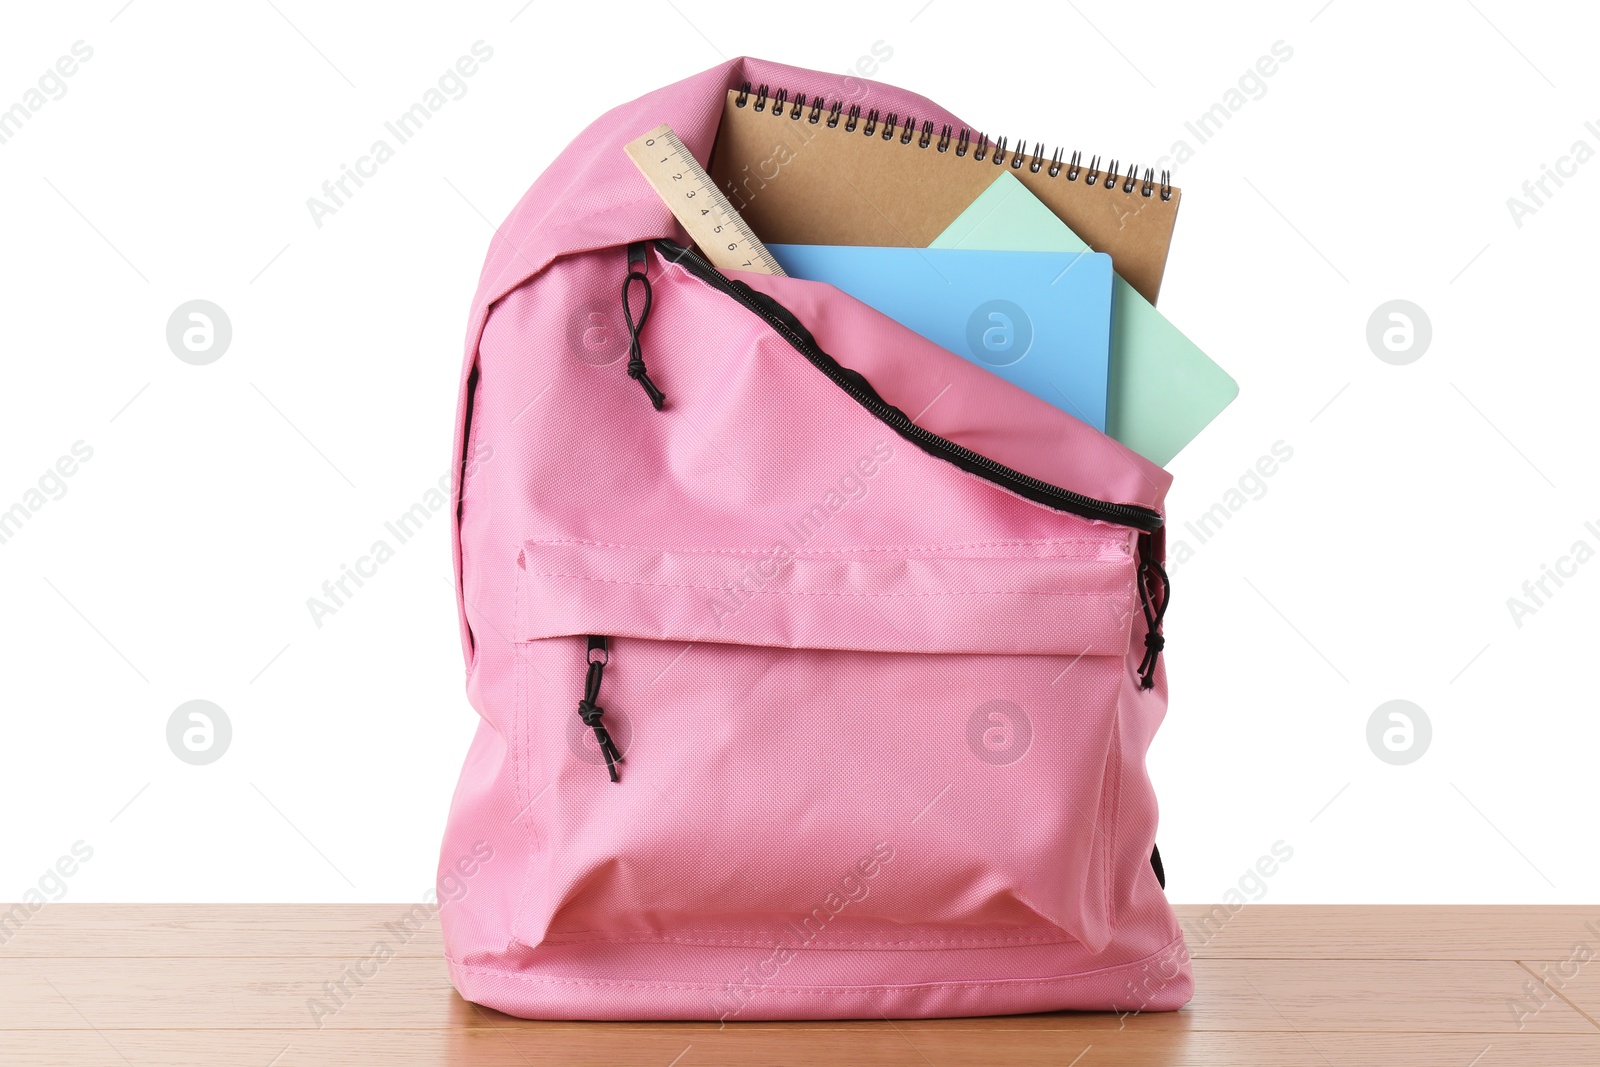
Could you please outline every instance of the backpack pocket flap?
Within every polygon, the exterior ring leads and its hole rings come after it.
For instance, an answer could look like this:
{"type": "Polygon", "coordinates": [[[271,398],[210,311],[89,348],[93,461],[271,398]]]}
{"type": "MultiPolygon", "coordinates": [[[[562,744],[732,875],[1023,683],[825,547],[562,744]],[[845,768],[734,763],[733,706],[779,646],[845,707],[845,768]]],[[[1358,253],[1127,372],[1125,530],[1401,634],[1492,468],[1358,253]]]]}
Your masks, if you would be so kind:
{"type": "Polygon", "coordinates": [[[672,549],[569,539],[527,541],[518,560],[523,577],[518,614],[521,640],[599,633],[611,636],[794,648],[924,653],[1124,655],[1135,613],[1135,560],[1129,535],[1121,530],[1106,538],[920,547],[796,549],[786,540],[765,549],[672,549]]]}

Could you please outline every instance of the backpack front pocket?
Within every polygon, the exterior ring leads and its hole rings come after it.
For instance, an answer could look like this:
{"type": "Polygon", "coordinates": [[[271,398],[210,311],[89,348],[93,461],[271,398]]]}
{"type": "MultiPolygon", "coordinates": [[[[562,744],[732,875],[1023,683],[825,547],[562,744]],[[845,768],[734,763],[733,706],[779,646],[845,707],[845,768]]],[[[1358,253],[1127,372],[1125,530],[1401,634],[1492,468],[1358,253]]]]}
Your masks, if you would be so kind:
{"type": "Polygon", "coordinates": [[[1107,527],[1105,537],[839,550],[656,548],[567,539],[526,542],[520,557],[516,640],[521,698],[513,741],[519,766],[518,822],[528,833],[532,856],[513,933],[526,946],[608,941],[765,945],[784,938],[820,947],[970,945],[1076,940],[1096,951],[1110,941],[1109,886],[1115,792],[1115,722],[1120,702],[1137,688],[1127,654],[1138,602],[1132,532],[1107,527]]]}

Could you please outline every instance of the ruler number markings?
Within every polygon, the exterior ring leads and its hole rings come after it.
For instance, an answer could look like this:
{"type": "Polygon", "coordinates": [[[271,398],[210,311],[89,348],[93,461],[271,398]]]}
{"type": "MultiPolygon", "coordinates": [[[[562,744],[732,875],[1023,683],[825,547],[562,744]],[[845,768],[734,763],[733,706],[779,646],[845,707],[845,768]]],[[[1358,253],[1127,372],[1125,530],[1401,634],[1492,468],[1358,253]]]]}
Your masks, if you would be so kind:
{"type": "Polygon", "coordinates": [[[627,153],[689,234],[717,267],[783,275],[781,268],[669,126],[661,126],[626,146],[627,153]]]}

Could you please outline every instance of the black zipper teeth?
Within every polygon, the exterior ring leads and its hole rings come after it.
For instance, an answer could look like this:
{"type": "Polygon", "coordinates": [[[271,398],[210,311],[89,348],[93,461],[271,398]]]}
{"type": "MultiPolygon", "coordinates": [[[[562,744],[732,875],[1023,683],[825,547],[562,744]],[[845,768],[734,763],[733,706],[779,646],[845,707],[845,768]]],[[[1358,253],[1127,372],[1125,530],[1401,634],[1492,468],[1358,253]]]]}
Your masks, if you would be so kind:
{"type": "Polygon", "coordinates": [[[755,299],[747,288],[725,277],[694,252],[666,239],[657,239],[657,244],[670,261],[682,264],[690,273],[742,303],[786,339],[802,355],[878,419],[929,453],[987,472],[981,476],[1032,501],[1088,519],[1108,522],[1146,532],[1155,532],[1164,525],[1160,512],[1142,506],[1101,501],[1051,484],[1007,466],[916,425],[904,412],[852,381],[842,366],[755,299]]]}

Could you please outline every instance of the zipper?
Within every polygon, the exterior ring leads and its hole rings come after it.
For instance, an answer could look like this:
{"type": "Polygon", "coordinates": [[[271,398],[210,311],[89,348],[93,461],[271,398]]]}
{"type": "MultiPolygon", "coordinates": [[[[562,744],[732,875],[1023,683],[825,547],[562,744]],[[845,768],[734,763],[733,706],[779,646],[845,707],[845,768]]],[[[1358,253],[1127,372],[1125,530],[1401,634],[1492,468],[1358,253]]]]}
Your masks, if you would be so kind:
{"type": "Polygon", "coordinates": [[[656,239],[658,251],[702,281],[732,297],[768,324],[806,359],[880,421],[924,451],[1035,503],[1087,519],[1111,523],[1138,531],[1136,586],[1146,626],[1145,654],[1136,671],[1141,689],[1151,690],[1164,640],[1162,626],[1170,594],[1170,580],[1157,558],[1156,535],[1164,526],[1160,512],[1144,506],[1103,501],[1054,485],[1014,469],[916,425],[905,413],[882,398],[862,374],[846,367],[820,349],[810,333],[783,304],[737,280],[727,278],[695,252],[666,239],[656,239]]]}
{"type": "Polygon", "coordinates": [[[623,757],[603,722],[604,709],[597,703],[605,666],[609,663],[608,637],[590,634],[587,638],[587,667],[584,694],[578,705],[578,713],[584,724],[594,730],[598,747],[604,756],[610,780],[614,783],[621,781],[616,764],[623,762],[623,757]]]}
{"type": "Polygon", "coordinates": [[[820,349],[807,329],[782,304],[738,281],[727,278],[694,252],[666,239],[657,239],[656,246],[669,261],[680,264],[694,276],[730,296],[764,320],[808,360],[875,417],[922,450],[1034,502],[1087,519],[1108,522],[1150,534],[1162,528],[1163,519],[1160,513],[1144,506],[1103,501],[1059,487],[1009,467],[918,426],[905,413],[881,398],[864,376],[844,366],[820,349]]]}
{"type": "Polygon", "coordinates": [[[666,398],[649,376],[643,359],[641,335],[652,305],[652,289],[647,273],[648,261],[645,242],[634,242],[628,246],[628,270],[621,293],[624,315],[629,331],[629,359],[626,366],[628,376],[641,384],[655,410],[663,410],[666,398]],[[630,294],[635,281],[643,287],[643,303],[636,322],[630,302],[630,294]]]}

